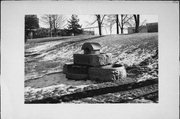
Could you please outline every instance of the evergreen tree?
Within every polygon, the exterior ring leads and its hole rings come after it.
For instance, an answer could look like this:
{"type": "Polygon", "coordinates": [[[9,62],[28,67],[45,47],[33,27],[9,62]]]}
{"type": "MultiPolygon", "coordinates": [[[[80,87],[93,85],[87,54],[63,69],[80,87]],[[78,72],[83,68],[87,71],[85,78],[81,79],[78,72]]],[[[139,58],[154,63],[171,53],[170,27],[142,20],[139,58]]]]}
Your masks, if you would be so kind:
{"type": "MultiPolygon", "coordinates": [[[[39,18],[38,20],[37,15],[26,15],[25,18],[25,37],[29,36],[27,35],[35,29],[38,29],[39,27],[39,18]]],[[[25,39],[25,43],[26,42],[26,38],[25,39]]]]}
{"type": "Polygon", "coordinates": [[[78,22],[79,22],[78,16],[76,15],[72,15],[70,20],[68,22],[68,32],[73,35],[77,35],[82,33],[83,31],[81,27],[81,24],[80,26],[78,22]]]}

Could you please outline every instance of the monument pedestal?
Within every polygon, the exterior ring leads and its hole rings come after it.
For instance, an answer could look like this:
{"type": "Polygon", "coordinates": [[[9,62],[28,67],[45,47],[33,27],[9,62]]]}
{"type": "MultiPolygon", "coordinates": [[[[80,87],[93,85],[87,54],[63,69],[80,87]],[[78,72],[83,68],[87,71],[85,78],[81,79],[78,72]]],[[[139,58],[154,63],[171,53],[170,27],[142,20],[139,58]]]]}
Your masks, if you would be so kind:
{"type": "Polygon", "coordinates": [[[65,73],[67,78],[72,79],[79,79],[77,80],[86,79],[102,81],[107,81],[124,80],[126,77],[126,70],[124,66],[119,64],[116,64],[112,65],[112,55],[109,53],[100,53],[100,44],[96,43],[85,43],[84,45],[83,43],[82,49],[84,50],[84,54],[75,54],[73,55],[74,61],[74,65],[73,63],[65,64],[63,68],[63,73],[65,73]]]}

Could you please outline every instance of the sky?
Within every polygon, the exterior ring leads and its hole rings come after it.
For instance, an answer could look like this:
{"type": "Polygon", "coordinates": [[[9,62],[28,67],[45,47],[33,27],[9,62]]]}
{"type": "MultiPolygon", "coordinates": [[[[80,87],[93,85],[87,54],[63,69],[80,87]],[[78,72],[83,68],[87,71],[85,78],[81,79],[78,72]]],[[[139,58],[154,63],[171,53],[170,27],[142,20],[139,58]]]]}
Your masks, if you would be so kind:
{"type": "MultiPolygon", "coordinates": [[[[95,16],[93,15],[78,15],[79,20],[79,24],[82,25],[82,28],[92,27],[96,27],[97,26],[97,22],[96,21],[93,25],[89,25],[94,21],[95,21],[95,16]]],[[[158,22],[158,16],[156,15],[140,15],[140,19],[141,25],[144,20],[146,25],[147,22],[148,23],[158,22]]],[[[40,27],[43,27],[48,28],[50,26],[47,26],[47,25],[43,23],[41,17],[44,15],[38,15],[36,16],[40,19],[39,20],[40,27]]],[[[102,29],[102,33],[103,35],[110,34],[110,29],[109,27],[105,27],[103,28],[102,29]]],[[[111,34],[116,34],[116,25],[114,24],[112,28],[112,30],[111,34]]],[[[93,28],[89,29],[85,29],[88,30],[92,30],[96,33],[94,34],[98,34],[98,28],[93,28]]],[[[71,17],[71,15],[62,15],[65,17],[69,20],[71,17]]],[[[124,33],[127,33],[127,29],[126,30],[125,28],[124,33]]],[[[120,20],[120,15],[119,18],[120,20]]]]}

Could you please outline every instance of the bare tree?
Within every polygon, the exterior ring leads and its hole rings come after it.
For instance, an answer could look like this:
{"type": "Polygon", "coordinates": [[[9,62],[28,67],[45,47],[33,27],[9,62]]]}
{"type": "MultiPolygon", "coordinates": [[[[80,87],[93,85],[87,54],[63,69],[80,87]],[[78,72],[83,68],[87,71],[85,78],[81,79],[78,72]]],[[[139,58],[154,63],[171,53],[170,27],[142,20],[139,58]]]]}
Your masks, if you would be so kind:
{"type": "Polygon", "coordinates": [[[50,36],[52,37],[53,32],[56,37],[57,33],[57,29],[59,29],[65,26],[66,17],[65,17],[62,15],[44,15],[41,17],[41,21],[45,23],[45,24],[49,26],[50,30],[50,36]]]}
{"type": "Polygon", "coordinates": [[[114,15],[105,15],[107,16],[105,20],[105,25],[109,27],[110,33],[111,35],[112,33],[112,29],[113,25],[117,22],[116,20],[116,16],[114,15]]]}
{"type": "Polygon", "coordinates": [[[109,28],[110,32],[111,35],[112,33],[112,31],[113,23],[110,22],[109,28]]]}
{"type": "Polygon", "coordinates": [[[116,25],[116,31],[118,35],[119,33],[119,15],[117,14],[115,15],[107,15],[107,17],[105,21],[107,22],[106,25],[109,26],[110,30],[110,35],[112,32],[112,28],[115,23],[116,25]]]}
{"type": "Polygon", "coordinates": [[[105,15],[103,15],[102,14],[102,19],[100,14],[99,14],[95,15],[96,17],[97,23],[98,21],[99,34],[101,37],[102,33],[102,25],[105,15]]]}
{"type": "Polygon", "coordinates": [[[102,27],[103,27],[102,25],[108,26],[110,31],[110,35],[112,33],[112,29],[113,25],[117,24],[116,25],[116,33],[119,34],[119,27],[121,30],[121,34],[125,33],[124,32],[124,28],[128,26],[132,26],[133,23],[134,25],[133,19],[133,15],[121,14],[120,17],[121,16],[119,20],[119,15],[118,14],[106,15],[98,15],[100,14],[94,16],[96,16],[96,20],[95,18],[94,22],[91,23],[91,25],[97,22],[98,22],[99,34],[100,35],[102,35],[102,27]]]}
{"type": "Polygon", "coordinates": [[[87,22],[90,26],[96,23],[97,21],[98,24],[99,34],[101,37],[102,33],[103,21],[106,15],[104,15],[96,14],[95,16],[95,20],[94,21],[90,23],[87,21],[87,22]]]}
{"type": "Polygon", "coordinates": [[[125,33],[124,32],[124,27],[130,25],[131,25],[130,20],[132,20],[133,16],[125,14],[121,14],[121,19],[119,25],[121,30],[121,34],[125,33]]]}
{"type": "Polygon", "coordinates": [[[125,27],[126,26],[127,26],[131,25],[130,20],[134,18],[133,17],[132,15],[127,15],[121,14],[120,16],[121,16],[119,20],[119,16],[118,14],[114,15],[107,15],[108,18],[105,20],[110,23],[109,27],[110,25],[110,29],[113,29],[111,28],[115,23],[116,25],[116,33],[119,34],[119,26],[121,30],[121,34],[125,33],[123,32],[125,27]]]}

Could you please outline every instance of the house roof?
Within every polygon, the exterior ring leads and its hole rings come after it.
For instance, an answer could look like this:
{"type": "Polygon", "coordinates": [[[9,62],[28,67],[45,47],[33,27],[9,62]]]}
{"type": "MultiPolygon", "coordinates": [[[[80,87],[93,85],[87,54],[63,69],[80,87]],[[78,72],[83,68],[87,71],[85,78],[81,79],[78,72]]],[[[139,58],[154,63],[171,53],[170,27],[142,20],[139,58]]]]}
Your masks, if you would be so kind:
{"type": "Polygon", "coordinates": [[[148,23],[145,25],[158,25],[158,22],[154,22],[152,23],[148,23]]]}
{"type": "Polygon", "coordinates": [[[101,46],[99,43],[93,42],[87,42],[83,44],[81,49],[83,50],[88,49],[92,51],[96,50],[100,50],[101,46]]]}

